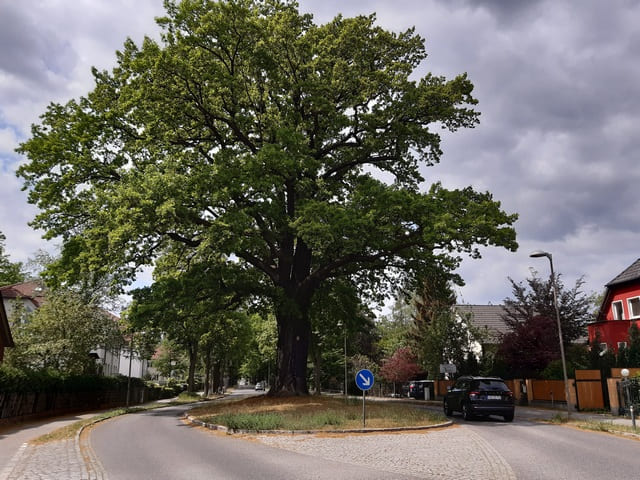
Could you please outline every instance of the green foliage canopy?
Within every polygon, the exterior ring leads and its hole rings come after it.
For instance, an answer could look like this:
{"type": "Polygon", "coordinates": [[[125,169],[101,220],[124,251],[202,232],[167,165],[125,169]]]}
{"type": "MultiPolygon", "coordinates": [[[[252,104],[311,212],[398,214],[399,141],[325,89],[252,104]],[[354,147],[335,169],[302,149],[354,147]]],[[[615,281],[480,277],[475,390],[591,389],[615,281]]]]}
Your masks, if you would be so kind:
{"type": "Polygon", "coordinates": [[[0,232],[0,286],[9,285],[21,282],[25,280],[26,276],[25,272],[24,272],[22,263],[18,262],[11,262],[8,255],[5,252],[5,244],[6,238],[4,234],[0,232]]]}
{"type": "Polygon", "coordinates": [[[96,361],[89,355],[91,351],[101,347],[119,348],[123,342],[117,317],[110,314],[98,306],[85,303],[77,293],[67,290],[58,290],[46,293],[46,301],[41,307],[29,314],[18,309],[12,317],[12,331],[16,348],[8,350],[5,360],[8,365],[23,369],[52,369],[69,374],[96,373],[96,361]]]}
{"type": "Polygon", "coordinates": [[[299,14],[296,2],[240,0],[224,1],[188,0],[165,2],[167,16],[158,20],[163,29],[161,43],[146,38],[140,47],[127,40],[112,73],[94,71],[95,89],[86,96],[63,105],[52,104],[18,150],[30,158],[19,170],[32,201],[42,210],[32,224],[47,231],[47,237],[63,237],[63,257],[75,270],[102,271],[130,280],[139,265],[148,264],[174,242],[203,252],[218,251],[261,273],[261,284],[270,286],[279,327],[278,389],[306,393],[306,356],[311,328],[308,311],[314,292],[326,279],[349,276],[365,290],[376,293],[391,269],[407,275],[435,262],[450,270],[458,265],[461,252],[479,256],[477,245],[496,245],[515,250],[514,215],[505,214],[490,193],[479,193],[470,188],[449,191],[437,183],[421,194],[419,165],[438,163],[441,155],[439,128],[473,127],[478,121],[471,83],[464,74],[450,80],[428,74],[415,81],[409,77],[426,56],[423,40],[412,29],[394,34],[375,25],[375,16],[338,17],[324,25],[315,25],[310,15],[299,14]],[[390,174],[393,183],[381,182],[374,173],[390,174]]]}

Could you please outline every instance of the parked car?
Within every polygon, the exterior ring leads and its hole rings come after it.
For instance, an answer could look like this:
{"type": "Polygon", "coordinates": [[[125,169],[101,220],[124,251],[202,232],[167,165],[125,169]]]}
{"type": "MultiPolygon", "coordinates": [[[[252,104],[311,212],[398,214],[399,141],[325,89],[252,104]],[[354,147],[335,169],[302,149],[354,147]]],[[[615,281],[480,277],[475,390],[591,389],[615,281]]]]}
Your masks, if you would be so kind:
{"type": "Polygon", "coordinates": [[[265,386],[263,382],[257,382],[255,386],[255,389],[256,391],[261,390],[265,390],[265,386]]]}
{"type": "Polygon", "coordinates": [[[409,385],[407,395],[409,397],[417,399],[426,400],[430,399],[434,397],[434,380],[417,380],[409,382],[409,385]],[[427,389],[427,392],[425,396],[425,389],[427,389]]]}
{"type": "Polygon", "coordinates": [[[456,383],[447,393],[444,398],[443,405],[445,415],[451,416],[453,412],[461,412],[465,420],[470,420],[477,416],[499,415],[503,417],[505,421],[510,422],[514,419],[515,407],[513,394],[501,378],[495,377],[464,376],[457,379],[456,383]]]}

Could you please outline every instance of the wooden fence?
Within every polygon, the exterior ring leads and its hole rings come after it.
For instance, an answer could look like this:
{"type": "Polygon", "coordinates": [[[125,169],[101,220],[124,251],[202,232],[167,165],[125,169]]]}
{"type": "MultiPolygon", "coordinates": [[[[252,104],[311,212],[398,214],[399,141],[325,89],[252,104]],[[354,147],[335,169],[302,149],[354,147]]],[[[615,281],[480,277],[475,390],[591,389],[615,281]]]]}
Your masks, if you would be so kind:
{"type": "MultiPolygon", "coordinates": [[[[576,370],[575,379],[569,379],[570,404],[579,410],[599,410],[608,408],[618,404],[617,400],[611,397],[607,380],[601,378],[600,370],[576,370]]],[[[555,406],[556,403],[566,403],[565,386],[562,380],[516,379],[506,380],[507,385],[513,393],[517,404],[523,405],[532,404],[546,404],[555,406]]],[[[455,382],[454,380],[436,380],[434,383],[435,399],[442,399],[447,391],[447,387],[451,387],[455,382]]],[[[612,369],[612,376],[619,375],[619,369],[612,369]]]]}

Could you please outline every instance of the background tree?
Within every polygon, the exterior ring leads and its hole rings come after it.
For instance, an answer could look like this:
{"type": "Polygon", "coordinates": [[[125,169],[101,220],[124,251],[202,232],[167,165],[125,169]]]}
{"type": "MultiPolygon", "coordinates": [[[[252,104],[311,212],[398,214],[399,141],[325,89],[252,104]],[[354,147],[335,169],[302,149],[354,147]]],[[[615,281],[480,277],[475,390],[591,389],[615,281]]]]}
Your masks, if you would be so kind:
{"type": "Polygon", "coordinates": [[[538,378],[547,365],[552,361],[560,358],[558,336],[552,334],[556,320],[552,318],[543,316],[536,316],[514,326],[510,332],[504,335],[497,353],[508,367],[510,378],[538,378]]]}
{"type": "Polygon", "coordinates": [[[0,286],[9,285],[25,281],[26,277],[22,263],[18,262],[11,262],[8,255],[5,252],[5,243],[6,239],[5,235],[0,232],[0,286]]]}
{"type": "Polygon", "coordinates": [[[436,164],[441,157],[439,127],[455,130],[478,123],[472,84],[464,74],[450,80],[428,74],[414,81],[412,74],[426,56],[424,42],[413,29],[393,34],[375,25],[375,16],[338,17],[324,25],[314,25],[311,15],[299,14],[296,2],[244,0],[216,1],[166,1],[167,16],[158,20],[163,32],[159,43],[147,37],[140,47],[127,40],[111,73],[94,71],[95,87],[86,98],[50,106],[19,151],[30,158],[19,170],[31,201],[41,209],[33,224],[63,241],[63,259],[75,270],[115,273],[124,281],[133,277],[138,266],[148,264],[173,244],[181,244],[206,256],[213,252],[258,272],[257,285],[269,298],[278,323],[278,367],[274,394],[307,394],[307,359],[312,328],[309,313],[315,293],[326,280],[343,277],[358,285],[361,292],[382,292],[389,279],[412,275],[431,265],[454,269],[463,253],[479,256],[477,246],[496,245],[515,250],[514,215],[505,214],[491,195],[468,188],[448,191],[436,182],[422,194],[420,166],[436,164]],[[377,179],[376,173],[389,174],[389,184],[377,179]]]}
{"type": "Polygon", "coordinates": [[[240,370],[240,374],[251,381],[259,381],[266,378],[267,383],[271,386],[271,375],[275,369],[276,361],[277,327],[275,318],[272,313],[267,313],[263,315],[257,313],[250,315],[249,320],[251,332],[249,342],[242,363],[240,370]]]}
{"type": "Polygon", "coordinates": [[[18,321],[14,321],[11,326],[14,338],[15,348],[9,351],[5,359],[8,364],[19,368],[38,369],[51,368],[62,372],[74,374],[85,373],[96,373],[96,363],[89,353],[99,347],[118,347],[124,343],[117,318],[98,306],[84,303],[83,299],[73,291],[65,290],[47,291],[45,301],[40,308],[28,314],[26,318],[18,319],[21,315],[14,316],[18,321]]]}
{"type": "Polygon", "coordinates": [[[632,322],[628,332],[629,338],[626,347],[622,347],[618,349],[618,353],[616,359],[616,366],[620,368],[635,368],[640,367],[640,329],[636,322],[632,322]]]}
{"type": "Polygon", "coordinates": [[[218,313],[214,321],[210,323],[208,331],[201,336],[199,348],[202,354],[205,376],[205,394],[208,395],[210,391],[215,392],[225,386],[223,377],[226,373],[231,378],[232,368],[238,372],[247,352],[247,347],[250,341],[251,331],[248,315],[240,309],[234,311],[218,313]]]}
{"type": "Polygon", "coordinates": [[[234,313],[241,305],[242,299],[235,287],[242,277],[238,270],[220,260],[202,262],[195,258],[182,257],[182,251],[175,251],[164,256],[157,262],[152,286],[132,291],[133,301],[127,312],[127,319],[135,331],[152,330],[165,333],[168,337],[185,349],[189,365],[187,379],[188,391],[193,392],[195,388],[195,374],[199,364],[199,352],[203,340],[203,336],[211,332],[216,332],[216,338],[208,337],[205,342],[208,348],[214,344],[223,349],[226,341],[231,348],[238,332],[230,318],[242,322],[234,313]]]}
{"type": "Polygon", "coordinates": [[[381,316],[376,322],[376,327],[379,333],[379,337],[378,348],[383,358],[391,357],[398,349],[411,346],[411,338],[410,333],[412,328],[414,311],[413,307],[406,302],[404,298],[401,296],[396,299],[389,314],[381,316]]]}
{"type": "MultiPolygon", "coordinates": [[[[551,278],[540,278],[534,273],[533,277],[527,279],[525,284],[521,282],[517,283],[509,277],[513,297],[504,300],[506,314],[502,318],[512,329],[538,316],[556,320],[556,312],[553,300],[553,287],[551,278]]],[[[597,306],[594,302],[594,295],[586,295],[581,289],[584,283],[582,278],[577,279],[572,289],[566,289],[561,279],[561,275],[557,274],[555,279],[558,292],[558,305],[564,341],[566,345],[586,335],[586,324],[594,318],[594,310],[597,306]]],[[[550,330],[556,333],[554,337],[558,338],[557,326],[550,330]]]]}
{"type": "Polygon", "coordinates": [[[420,357],[431,378],[439,378],[439,365],[444,364],[454,364],[459,374],[472,374],[474,371],[466,371],[467,368],[477,369],[476,349],[481,345],[485,338],[483,332],[474,326],[470,317],[453,309],[448,312],[444,311],[433,317],[432,321],[426,325],[422,333],[421,340],[415,348],[420,348],[420,357]]]}
{"type": "Polygon", "coordinates": [[[485,336],[482,331],[474,326],[472,320],[469,316],[455,310],[455,295],[452,288],[452,277],[448,272],[440,270],[434,270],[423,273],[420,286],[413,299],[414,313],[411,335],[412,339],[412,349],[416,354],[419,362],[428,372],[429,378],[437,378],[439,374],[439,368],[441,364],[450,363],[456,365],[458,373],[474,373],[464,371],[468,366],[475,365],[471,357],[475,358],[474,349],[483,342],[485,336]]]}
{"type": "Polygon", "coordinates": [[[186,378],[188,363],[184,350],[174,341],[167,339],[162,339],[159,343],[158,347],[152,359],[152,367],[163,377],[171,379],[182,379],[186,378]]]}
{"type": "MultiPolygon", "coordinates": [[[[553,300],[552,278],[542,279],[535,274],[526,280],[526,284],[522,282],[517,283],[509,277],[513,298],[506,298],[504,302],[506,312],[503,319],[511,331],[503,336],[498,353],[504,363],[509,366],[509,376],[532,377],[540,376],[550,363],[560,359],[556,312],[553,300]]],[[[581,288],[584,282],[580,277],[572,289],[566,289],[559,274],[556,278],[558,293],[558,304],[567,359],[568,369],[572,370],[583,361],[584,356],[579,350],[569,348],[573,342],[586,336],[586,324],[593,318],[596,305],[593,295],[588,295],[582,292],[581,288]]],[[[548,378],[554,378],[558,371],[555,363],[543,374],[548,378]]]]}
{"type": "Polygon", "coordinates": [[[380,375],[387,381],[393,384],[393,393],[396,394],[396,384],[409,381],[421,372],[422,368],[416,363],[416,357],[408,346],[399,349],[390,357],[384,360],[380,370],[380,375]]]}
{"type": "Polygon", "coordinates": [[[363,302],[362,296],[358,292],[358,286],[342,278],[325,282],[314,296],[313,302],[309,313],[312,326],[312,332],[310,344],[310,360],[313,366],[312,377],[315,393],[319,395],[324,384],[329,389],[344,388],[344,357],[355,353],[372,354],[372,329],[371,321],[373,314],[363,302]],[[338,377],[342,380],[335,382],[338,377]]]}

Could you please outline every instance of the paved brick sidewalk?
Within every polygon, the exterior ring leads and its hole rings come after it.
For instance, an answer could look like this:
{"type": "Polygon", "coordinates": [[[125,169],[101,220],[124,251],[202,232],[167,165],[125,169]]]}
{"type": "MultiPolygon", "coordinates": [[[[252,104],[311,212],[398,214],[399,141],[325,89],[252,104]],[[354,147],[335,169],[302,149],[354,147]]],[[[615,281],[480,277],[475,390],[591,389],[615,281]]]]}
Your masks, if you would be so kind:
{"type": "Polygon", "coordinates": [[[42,445],[32,445],[26,444],[11,461],[2,480],[17,480],[80,479],[88,479],[83,460],[79,455],[75,445],[75,441],[71,439],[52,442],[42,445]]]}
{"type": "Polygon", "coordinates": [[[0,474],[0,480],[107,480],[106,475],[89,444],[87,434],[70,439],[54,441],[39,445],[25,443],[0,474]]]}
{"type": "Polygon", "coordinates": [[[469,429],[452,427],[442,430],[419,433],[376,434],[335,436],[321,435],[261,435],[256,438],[266,444],[300,453],[367,467],[395,474],[413,475],[419,478],[445,480],[471,480],[480,478],[495,480],[515,480],[515,475],[512,469],[497,451],[486,441],[469,429]]]}

